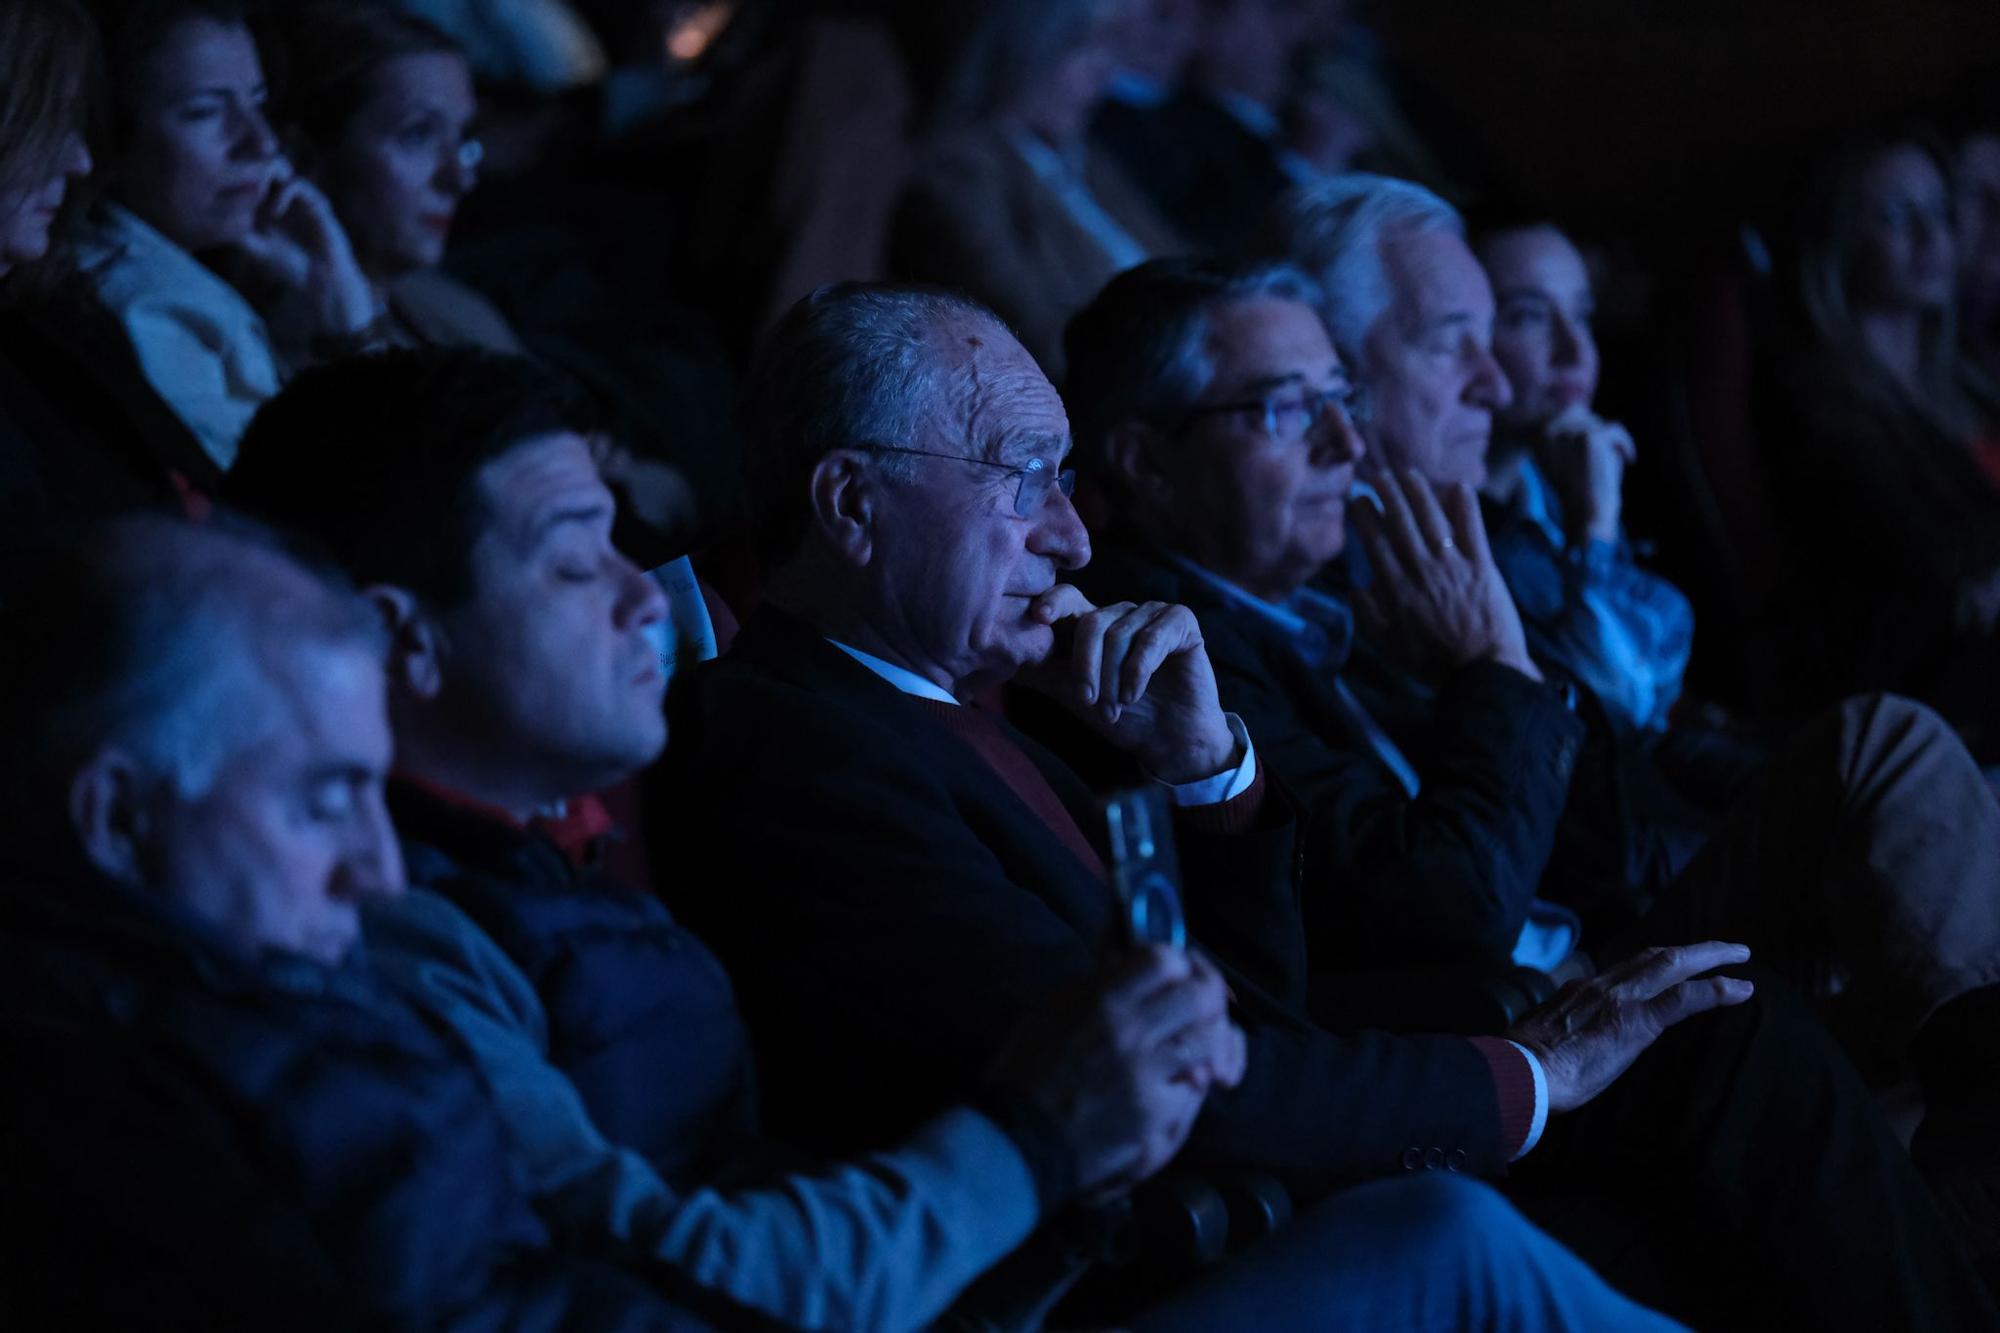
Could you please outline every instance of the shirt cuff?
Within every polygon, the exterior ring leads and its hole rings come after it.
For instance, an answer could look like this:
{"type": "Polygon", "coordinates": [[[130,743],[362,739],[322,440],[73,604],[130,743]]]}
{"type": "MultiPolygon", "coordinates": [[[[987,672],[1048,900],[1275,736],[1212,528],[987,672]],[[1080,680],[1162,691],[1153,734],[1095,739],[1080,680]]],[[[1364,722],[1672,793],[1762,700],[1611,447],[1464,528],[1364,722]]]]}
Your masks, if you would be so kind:
{"type": "Polygon", "coordinates": [[[1515,1048],[1528,1064],[1533,1079],[1534,1099],[1533,1115],[1525,1141],[1511,1160],[1520,1160],[1536,1147],[1545,1130],[1548,1118],[1549,1096],[1546,1074],[1538,1058],[1523,1045],[1511,1041],[1507,1043],[1515,1048]]]}
{"type": "Polygon", "coordinates": [[[1181,784],[1160,784],[1167,787],[1171,803],[1177,807],[1212,805],[1231,800],[1249,790],[1257,777],[1258,769],[1254,748],[1245,725],[1237,714],[1229,713],[1224,716],[1231,733],[1241,749],[1242,758],[1234,768],[1208,778],[1181,784]]]}
{"type": "Polygon", "coordinates": [[[1546,1126],[1548,1107],[1547,1078],[1537,1058],[1518,1043],[1498,1038],[1482,1037],[1469,1039],[1487,1063],[1494,1080],[1500,1118],[1500,1141],[1508,1162],[1517,1161],[1536,1146],[1546,1126]]]}

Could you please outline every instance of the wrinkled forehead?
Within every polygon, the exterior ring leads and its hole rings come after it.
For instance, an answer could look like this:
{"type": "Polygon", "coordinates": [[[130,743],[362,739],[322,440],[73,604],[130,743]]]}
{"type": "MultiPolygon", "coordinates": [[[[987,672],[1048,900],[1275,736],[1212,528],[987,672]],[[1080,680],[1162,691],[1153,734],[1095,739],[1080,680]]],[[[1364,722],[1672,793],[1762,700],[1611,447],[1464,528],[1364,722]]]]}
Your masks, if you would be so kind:
{"type": "Polygon", "coordinates": [[[1035,456],[1057,461],[1069,450],[1069,426],[1062,399],[1044,372],[1011,333],[992,321],[968,319],[954,322],[938,330],[944,392],[938,424],[957,451],[999,462],[1019,462],[1035,456]]]}
{"type": "Polygon", "coordinates": [[[1419,328],[1458,318],[1490,322],[1494,305],[1491,283],[1463,239],[1443,229],[1387,235],[1382,242],[1382,267],[1388,276],[1391,315],[1408,328],[1419,328]]]}
{"type": "Polygon", "coordinates": [[[588,440],[574,432],[562,431],[526,438],[480,467],[474,484],[485,518],[480,538],[491,536],[511,547],[532,547],[552,514],[609,512],[613,499],[600,474],[596,451],[588,440]]]}
{"type": "Polygon", "coordinates": [[[255,691],[268,723],[256,741],[271,765],[287,769],[358,768],[379,772],[387,770],[393,747],[387,708],[386,675],[381,653],[363,639],[326,637],[303,639],[266,636],[257,655],[261,688],[255,691]]]}
{"type": "Polygon", "coordinates": [[[1210,366],[1210,386],[1247,387],[1281,379],[1313,380],[1342,370],[1342,362],[1317,311],[1303,300],[1282,296],[1255,296],[1221,302],[1208,310],[1203,351],[1210,366]]]}

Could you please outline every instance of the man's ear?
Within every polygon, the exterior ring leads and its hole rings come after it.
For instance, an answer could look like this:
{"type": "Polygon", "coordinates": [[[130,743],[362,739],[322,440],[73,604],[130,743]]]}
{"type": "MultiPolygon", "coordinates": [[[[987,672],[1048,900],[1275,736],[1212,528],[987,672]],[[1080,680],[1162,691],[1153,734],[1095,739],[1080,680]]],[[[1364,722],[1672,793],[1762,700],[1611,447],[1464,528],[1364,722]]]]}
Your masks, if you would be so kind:
{"type": "Polygon", "coordinates": [[[410,591],[390,585],[372,585],[363,594],[376,609],[391,637],[385,670],[391,685],[425,701],[436,697],[443,685],[442,633],[410,591]]]}
{"type": "Polygon", "coordinates": [[[1148,423],[1133,419],[1117,423],[1106,435],[1101,450],[1109,473],[1126,492],[1155,506],[1165,506],[1171,498],[1173,487],[1160,459],[1166,443],[1163,433],[1148,423]]]}
{"type": "Polygon", "coordinates": [[[157,831],[151,809],[150,795],[156,786],[133,757],[121,750],[110,748],[96,755],[73,777],[69,792],[69,817],[79,844],[91,865],[114,881],[134,888],[144,886],[147,867],[153,862],[152,843],[157,831]]]}
{"type": "Polygon", "coordinates": [[[822,457],[811,473],[809,494],[812,513],[812,529],[849,563],[864,567],[873,555],[875,507],[879,496],[877,478],[865,468],[862,455],[852,450],[835,450],[822,457]]]}

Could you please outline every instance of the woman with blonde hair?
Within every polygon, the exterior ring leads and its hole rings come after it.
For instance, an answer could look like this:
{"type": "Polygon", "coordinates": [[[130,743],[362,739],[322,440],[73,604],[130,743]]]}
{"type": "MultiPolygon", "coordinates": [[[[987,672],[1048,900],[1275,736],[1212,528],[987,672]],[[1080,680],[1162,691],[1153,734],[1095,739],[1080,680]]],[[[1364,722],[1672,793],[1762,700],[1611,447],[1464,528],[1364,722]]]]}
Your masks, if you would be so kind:
{"type": "Polygon", "coordinates": [[[1802,210],[1794,258],[1798,307],[1806,334],[1787,371],[1785,405],[1793,420],[1771,438],[1777,492],[1798,544],[1807,632],[1799,643],[1806,694],[1827,698],[1861,689],[1893,689],[1932,701],[1989,747],[1994,740],[1993,644],[2000,621],[2000,392],[1958,352],[1953,194],[1945,155],[1920,136],[1904,135],[1861,140],[1825,161],[1815,175],[1802,210]]]}
{"type": "Polygon", "coordinates": [[[1133,184],[1085,137],[1089,119],[1113,77],[1115,20],[1126,0],[1013,0],[985,5],[941,95],[937,137],[908,182],[893,228],[890,266],[896,274],[964,289],[1000,312],[1053,379],[1060,376],[1061,328],[1113,275],[1150,257],[1179,250],[1182,244],[1133,184]]]}
{"type": "Polygon", "coordinates": [[[96,80],[97,48],[94,24],[76,0],[11,0],[0,8],[0,540],[11,541],[136,505],[174,505],[184,490],[208,480],[208,461],[141,377],[119,328],[73,274],[71,239],[85,203],[78,188],[94,167],[86,142],[86,122],[96,80]]]}

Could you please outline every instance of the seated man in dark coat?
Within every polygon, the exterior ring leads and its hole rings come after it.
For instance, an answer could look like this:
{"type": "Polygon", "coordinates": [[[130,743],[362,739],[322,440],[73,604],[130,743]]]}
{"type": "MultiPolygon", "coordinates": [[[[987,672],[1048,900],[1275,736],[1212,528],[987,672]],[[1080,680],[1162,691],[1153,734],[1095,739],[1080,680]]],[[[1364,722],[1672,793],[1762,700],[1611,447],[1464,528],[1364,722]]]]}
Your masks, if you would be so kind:
{"type": "Polygon", "coordinates": [[[1275,1170],[1308,1199],[1367,1177],[1428,1169],[1492,1176],[1532,1148],[1546,1115],[1589,1103],[1639,1058],[1597,1111],[1570,1117],[1575,1182],[1631,1189],[1680,1213],[1680,1269],[1661,1291],[1684,1305],[1717,1295],[1738,1321],[1803,1302],[1826,1324],[1943,1323],[1968,1282],[1907,1164],[1836,1051],[1777,994],[1751,1001],[1740,983],[1684,979],[1743,951],[1694,945],[1580,987],[1520,1025],[1513,1041],[1328,1034],[1300,1016],[1304,974],[1291,815],[1239,720],[1222,712],[1197,623],[1184,608],[1156,602],[1095,607],[1060,578],[1089,560],[1089,541],[1067,497],[1068,423],[1052,387],[992,315],[965,299],[910,288],[823,288],[780,324],[749,399],[752,485],[769,595],[726,655],[675,682],[668,813],[708,831],[715,871],[686,880],[676,905],[730,963],[784,1123],[834,1139],[882,1134],[957,1098],[1034,994],[1086,973],[1115,916],[1089,791],[1059,761],[966,701],[1014,677],[1050,690],[1173,795],[1194,931],[1230,971],[1250,1045],[1244,1082],[1210,1099],[1190,1145],[1202,1160],[1275,1170]],[[1889,1250],[1938,1269],[1924,1274],[1883,1258],[1883,1219],[1905,1236],[1889,1250]],[[1837,1203],[1862,1178],[1871,1182],[1865,1227],[1837,1203]],[[1720,1226],[1744,1267],[1721,1264],[1705,1241],[1720,1226]],[[1669,1033],[1641,1059],[1669,1018],[1734,1003],[1669,1033]],[[1827,1127],[1825,1140],[1799,1141],[1802,1118],[1827,1127]],[[1072,643],[1054,656],[1059,624],[1072,643]]]}
{"type": "MultiPolygon", "coordinates": [[[[1166,260],[1122,274],[1071,326],[1073,419],[1122,520],[1092,569],[1094,596],[1184,598],[1198,613],[1224,701],[1246,718],[1275,769],[1308,801],[1305,915],[1313,967],[1471,966],[1507,958],[1549,969],[1566,964],[1578,942],[1615,959],[1630,943],[1578,937],[1536,894],[1562,883],[1549,864],[1559,822],[1570,817],[1571,761],[1586,730],[1532,659],[1467,486],[1432,488],[1415,476],[1380,473],[1383,512],[1355,507],[1376,575],[1370,594],[1375,615],[1417,646],[1433,695],[1423,731],[1382,726],[1343,677],[1355,627],[1347,604],[1311,584],[1346,543],[1347,496],[1365,449],[1351,416],[1361,401],[1314,305],[1320,293],[1297,270],[1166,260]]],[[[1845,1004],[1869,1019],[1863,1057],[1902,1059],[1930,1025],[1954,1030],[1931,1104],[1953,1101],[1959,1052],[1988,1028],[2000,969],[2000,814],[1968,754],[1938,717],[1904,700],[1861,699],[1804,730],[1774,761],[1771,774],[1633,932],[1641,940],[1710,932],[1743,939],[1802,989],[1842,977],[1845,1004]]]]}
{"type": "MultiPolygon", "coordinates": [[[[977,1106],[948,1109],[901,1144],[850,1165],[750,1186],[700,1186],[744,1166],[746,1056],[729,986],[710,954],[657,905],[584,865],[573,822],[538,817],[569,794],[622,778],[663,740],[652,631],[663,613],[658,589],[609,545],[610,502],[581,437],[589,415],[567,387],[521,362],[470,352],[393,353],[308,372],[265,408],[244,443],[234,494],[318,539],[360,578],[395,629],[391,672],[402,759],[391,793],[416,889],[368,914],[371,958],[411,1001],[462,1037],[486,1077],[537,1199],[575,1230],[608,1238],[622,1253],[660,1260],[746,1306],[812,1327],[902,1329],[920,1324],[1064,1201],[1147,1175],[1178,1147],[1210,1078],[1231,1082],[1241,1070],[1241,1036],[1223,1018],[1220,984],[1199,956],[1152,952],[1114,962],[1110,981],[1042,1007],[1012,1038],[977,1090],[977,1106]]],[[[1340,1288],[1421,1232],[1470,1275],[1434,1297],[1502,1310],[1514,1299],[1494,1276],[1517,1270],[1564,1294],[1540,1312],[1552,1326],[1641,1318],[1534,1231],[1492,1225],[1505,1206],[1462,1180],[1381,1191],[1291,1234],[1149,1317],[1157,1328],[1323,1317],[1313,1293],[1340,1288]]],[[[1031,1263],[983,1282],[967,1314],[1030,1319],[1050,1284],[1031,1263]]],[[[1360,1323],[1381,1322],[1380,1306],[1347,1294],[1343,1306],[1360,1323]]]]}
{"type": "Polygon", "coordinates": [[[379,794],[390,753],[379,631],[359,599],[300,570],[262,541],[198,530],[171,519],[131,519],[97,533],[95,552],[47,556],[6,598],[4,684],[8,832],[0,913],[0,1040],[14,1076],[0,1106],[8,1313],[28,1326],[703,1328],[618,1271],[564,1253],[519,1186],[485,1088],[455,1049],[382,990],[358,955],[361,907],[402,890],[402,866],[379,794]]]}
{"type": "Polygon", "coordinates": [[[1104,980],[1042,1008],[963,1106],[947,1109],[890,1150],[820,1172],[779,1175],[757,1135],[751,1055],[728,978],[714,957],[651,894],[615,881],[598,865],[604,814],[589,794],[628,778],[663,746],[662,589],[612,545],[613,503],[586,438],[595,429],[589,403],[572,384],[518,358],[445,349],[392,352],[306,371],[258,413],[232,471],[231,498],[329,550],[385,617],[399,768],[388,789],[413,890],[365,919],[373,962],[413,1005],[461,1037],[490,1086],[533,1194],[569,1226],[782,1321],[825,1330],[919,1328],[1068,1201],[1147,1177],[1177,1151],[1210,1084],[1240,1076],[1243,1038],[1227,1019],[1221,980],[1200,958],[1151,950],[1120,956],[1104,980]]]}

